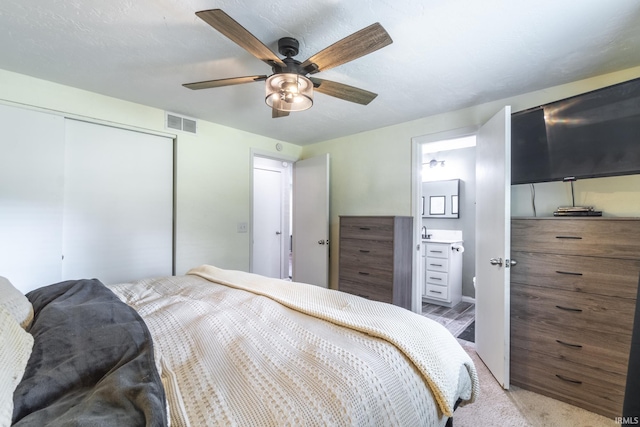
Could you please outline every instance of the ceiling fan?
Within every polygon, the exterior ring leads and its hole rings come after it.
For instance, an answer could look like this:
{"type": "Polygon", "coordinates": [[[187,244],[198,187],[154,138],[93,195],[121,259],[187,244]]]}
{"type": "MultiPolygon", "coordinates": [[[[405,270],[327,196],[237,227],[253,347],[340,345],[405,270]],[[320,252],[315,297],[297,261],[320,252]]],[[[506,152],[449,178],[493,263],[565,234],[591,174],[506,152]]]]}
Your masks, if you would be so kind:
{"type": "Polygon", "coordinates": [[[371,102],[378,94],[340,83],[308,76],[343,64],[375,51],[392,43],[392,39],[379,23],[375,23],[340,40],[302,62],[293,59],[299,52],[299,42],[295,38],[285,37],[278,40],[278,52],[286,58],[281,59],[276,54],[236,21],[220,9],[197,11],[196,15],[225,36],[271,67],[273,72],[270,76],[258,75],[220,79],[184,84],[184,87],[195,90],[213,88],[259,81],[266,81],[266,94],[265,101],[272,109],[272,118],[288,116],[290,112],[306,110],[313,104],[313,90],[341,99],[365,105],[371,102]]]}

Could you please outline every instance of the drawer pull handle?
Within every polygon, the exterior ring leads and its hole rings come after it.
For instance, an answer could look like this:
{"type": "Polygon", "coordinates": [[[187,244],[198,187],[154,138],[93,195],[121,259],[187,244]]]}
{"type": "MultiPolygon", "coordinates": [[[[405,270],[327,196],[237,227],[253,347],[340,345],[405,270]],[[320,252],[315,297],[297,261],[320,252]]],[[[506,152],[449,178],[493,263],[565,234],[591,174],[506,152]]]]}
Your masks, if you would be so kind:
{"type": "Polygon", "coordinates": [[[430,250],[431,253],[438,253],[440,254],[444,252],[440,250],[439,250],[430,250]]]}
{"type": "Polygon", "coordinates": [[[556,377],[564,381],[576,384],[582,384],[582,381],[572,379],[561,376],[563,375],[555,374],[556,377]]]}
{"type": "Polygon", "coordinates": [[[432,266],[441,267],[444,265],[440,264],[432,264],[434,263],[428,265],[432,266]]]}
{"type": "Polygon", "coordinates": [[[559,274],[570,275],[581,276],[584,274],[582,273],[569,272],[561,271],[557,271],[555,272],[559,274]]]}
{"type": "Polygon", "coordinates": [[[364,230],[366,231],[370,230],[370,227],[359,227],[360,230],[364,230]]]}
{"type": "Polygon", "coordinates": [[[556,339],[556,342],[563,345],[575,348],[581,348],[584,346],[577,344],[573,344],[565,342],[561,340],[556,339]]]}
{"type": "Polygon", "coordinates": [[[359,252],[364,253],[370,253],[370,250],[366,250],[360,249],[359,252]]]}
{"type": "Polygon", "coordinates": [[[440,291],[430,290],[429,292],[431,293],[442,294],[442,291],[440,291]]]}
{"type": "Polygon", "coordinates": [[[442,278],[436,277],[429,277],[429,279],[436,280],[440,280],[441,282],[442,278]]]}
{"type": "Polygon", "coordinates": [[[557,239],[566,239],[581,240],[582,238],[583,237],[573,236],[556,236],[557,239]]]}
{"type": "Polygon", "coordinates": [[[367,276],[371,274],[367,272],[365,272],[359,271],[358,274],[363,275],[367,275],[367,276]]]}
{"type": "Polygon", "coordinates": [[[580,309],[572,308],[556,305],[556,308],[567,311],[576,312],[581,312],[584,310],[580,309]]]}

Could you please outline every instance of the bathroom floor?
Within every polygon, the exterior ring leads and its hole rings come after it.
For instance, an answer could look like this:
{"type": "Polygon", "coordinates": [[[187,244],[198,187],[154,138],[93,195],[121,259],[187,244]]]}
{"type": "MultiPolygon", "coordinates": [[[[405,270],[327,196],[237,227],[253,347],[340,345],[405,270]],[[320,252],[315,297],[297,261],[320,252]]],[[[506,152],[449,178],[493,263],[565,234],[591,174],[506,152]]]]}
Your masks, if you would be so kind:
{"type": "Polygon", "coordinates": [[[475,320],[475,304],[463,301],[451,308],[423,302],[421,314],[444,325],[453,335],[457,337],[465,331],[475,320]]]}

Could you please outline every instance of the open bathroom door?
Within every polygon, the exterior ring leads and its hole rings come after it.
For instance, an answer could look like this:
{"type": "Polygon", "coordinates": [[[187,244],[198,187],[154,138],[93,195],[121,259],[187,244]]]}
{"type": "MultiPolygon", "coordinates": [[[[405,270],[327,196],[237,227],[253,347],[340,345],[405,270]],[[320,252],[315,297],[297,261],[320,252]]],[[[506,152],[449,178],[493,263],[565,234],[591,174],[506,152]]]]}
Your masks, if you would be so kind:
{"type": "Polygon", "coordinates": [[[506,106],[480,129],[477,135],[476,156],[476,288],[475,292],[476,306],[476,350],[481,359],[504,389],[509,389],[510,333],[510,202],[511,168],[510,144],[511,134],[511,106],[506,106]]]}

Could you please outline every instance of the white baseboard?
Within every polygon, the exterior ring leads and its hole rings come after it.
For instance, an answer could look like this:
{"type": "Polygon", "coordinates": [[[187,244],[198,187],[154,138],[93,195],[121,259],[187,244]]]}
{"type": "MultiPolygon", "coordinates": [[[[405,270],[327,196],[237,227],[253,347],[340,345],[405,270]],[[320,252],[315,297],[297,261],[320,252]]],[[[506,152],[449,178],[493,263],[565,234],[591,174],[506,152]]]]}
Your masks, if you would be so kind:
{"type": "Polygon", "coordinates": [[[475,298],[466,296],[462,296],[462,301],[467,302],[473,304],[475,304],[475,298]]]}

